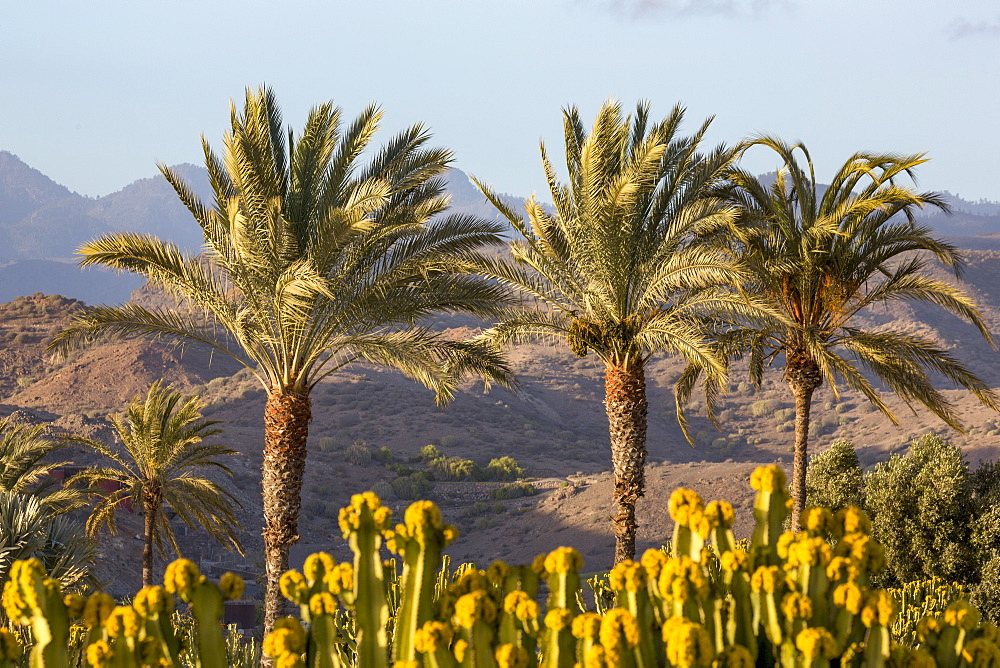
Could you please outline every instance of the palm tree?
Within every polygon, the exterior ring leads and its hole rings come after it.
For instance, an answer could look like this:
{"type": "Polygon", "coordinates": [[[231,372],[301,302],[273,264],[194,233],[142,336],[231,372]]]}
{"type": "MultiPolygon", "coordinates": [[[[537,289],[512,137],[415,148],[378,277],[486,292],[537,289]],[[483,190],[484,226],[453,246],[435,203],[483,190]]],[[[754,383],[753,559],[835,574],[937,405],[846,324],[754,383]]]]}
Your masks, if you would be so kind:
{"type": "Polygon", "coordinates": [[[49,513],[61,514],[86,505],[86,498],[77,490],[57,485],[52,473],[71,462],[51,460],[51,455],[64,448],[63,444],[44,437],[45,425],[30,426],[16,423],[5,417],[0,420],[0,491],[12,494],[35,496],[49,513]]]}
{"type": "Polygon", "coordinates": [[[64,589],[79,589],[97,584],[90,571],[95,562],[96,552],[94,542],[84,535],[83,528],[65,514],[86,504],[86,497],[78,490],[58,486],[51,474],[70,462],[53,460],[51,456],[63,447],[62,443],[45,438],[43,425],[30,426],[13,423],[8,419],[0,419],[0,585],[5,581],[13,561],[35,557],[41,560],[48,574],[59,580],[64,589]]]}
{"type": "Polygon", "coordinates": [[[116,514],[126,500],[143,511],[144,522],[142,570],[143,587],[153,584],[153,545],[164,555],[167,542],[178,556],[182,553],[165,509],[169,509],[192,529],[203,529],[218,542],[242,552],[237,537],[238,522],[233,505],[240,505],[230,491],[200,473],[214,469],[231,476],[231,470],[218,459],[223,456],[239,454],[234,449],[202,443],[205,438],[222,433],[217,421],[203,419],[201,412],[205,405],[198,397],[186,397],[157,381],[149,389],[145,398],[137,397],[129,404],[124,415],[112,415],[108,417],[122,446],[122,451],[95,440],[77,436],[67,437],[66,441],[84,445],[109,461],[108,465],[89,468],[71,478],[68,484],[87,483],[100,497],[91,510],[86,526],[88,534],[96,535],[105,525],[113,535],[117,532],[116,514]],[[117,483],[117,489],[106,491],[108,482],[117,483]]]}
{"type": "Polygon", "coordinates": [[[312,109],[301,136],[286,135],[273,93],[265,88],[247,92],[242,114],[234,110],[221,159],[203,140],[206,164],[216,199],[211,207],[204,205],[173,171],[162,165],[161,170],[201,226],[205,237],[205,257],[184,256],[175,245],[147,236],[121,234],[104,237],[82,247],[83,263],[136,272],[194,307],[186,313],[130,305],[84,309],[52,343],[57,350],[85,342],[98,335],[163,336],[204,344],[230,355],[248,367],[267,391],[262,481],[266,572],[265,627],[269,630],[284,607],[278,579],[288,568],[288,549],[296,540],[313,387],[328,375],[357,359],[396,368],[434,390],[441,403],[451,398],[457,377],[469,372],[509,384],[509,373],[500,355],[481,343],[451,341],[415,324],[433,313],[448,309],[490,318],[505,297],[504,288],[467,272],[485,244],[499,243],[500,224],[465,216],[436,216],[448,207],[441,176],[451,159],[449,151],[425,147],[430,137],[420,124],[407,128],[378,151],[366,153],[382,113],[373,105],[343,129],[339,109],[329,102],[312,109]]]}
{"type": "Polygon", "coordinates": [[[643,495],[647,418],[645,364],[658,353],[676,354],[703,369],[716,385],[722,382],[724,367],[705,335],[705,318],[720,310],[746,312],[749,308],[726,287],[737,279],[738,271],[723,252],[708,242],[723,233],[732,219],[729,207],[703,196],[731,164],[732,152],[720,147],[704,155],[698,152],[710,119],[691,137],[677,136],[684,111],[678,106],[660,123],[650,122],[648,105],[640,104],[633,116],[624,116],[618,102],[604,103],[588,135],[575,108],[563,110],[569,183],[560,183],[542,145],[542,161],[555,209],[551,212],[530,198],[524,220],[483,184],[476,184],[523,238],[512,243],[513,264],[494,261],[483,267],[484,273],[521,291],[531,302],[526,309],[511,312],[483,336],[498,346],[545,335],[565,339],[573,352],[582,357],[592,350],[605,365],[605,399],[615,480],[614,498],[618,509],[614,521],[616,563],[635,556],[635,503],[643,495]]]}
{"type": "Polygon", "coordinates": [[[933,385],[927,372],[933,372],[972,392],[983,404],[997,409],[999,396],[946,350],[924,337],[889,327],[862,330],[853,317],[864,309],[895,300],[911,300],[936,305],[968,321],[992,344],[991,336],[973,301],[960,289],[927,274],[928,261],[934,258],[961,276],[962,256],[954,246],[933,237],[930,229],[915,222],[914,211],[926,206],[948,209],[939,193],[917,191],[896,182],[926,160],[923,155],[855,154],[844,163],[825,190],[816,181],[812,161],[804,144],[790,145],[766,135],[747,143],[742,150],[761,145],[775,151],[783,162],[771,186],[739,168],[731,172],[724,194],[741,209],[739,251],[748,268],[746,291],[767,305],[773,313],[727,333],[719,339],[732,355],[749,355],[751,377],[759,384],[764,365],[783,355],[784,377],[794,397],[796,415],[792,491],[795,522],[804,507],[811,399],[824,380],[835,388],[838,380],[861,393],[895,423],[896,419],[862,369],[910,404],[919,402],[953,428],[961,429],[954,406],[933,385]]]}

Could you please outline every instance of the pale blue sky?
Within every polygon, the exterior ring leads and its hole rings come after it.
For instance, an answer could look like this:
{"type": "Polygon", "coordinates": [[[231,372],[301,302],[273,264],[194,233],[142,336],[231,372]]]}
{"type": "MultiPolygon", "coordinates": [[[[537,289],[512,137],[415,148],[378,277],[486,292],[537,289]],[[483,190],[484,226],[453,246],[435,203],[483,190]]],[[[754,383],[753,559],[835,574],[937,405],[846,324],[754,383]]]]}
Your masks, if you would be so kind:
{"type": "MultiPolygon", "coordinates": [[[[562,0],[285,1],[91,0],[87,2],[37,1],[7,4],[0,16],[0,146],[83,195],[103,195],[155,172],[154,161],[201,163],[199,136],[203,132],[217,146],[228,122],[228,100],[265,81],[275,89],[289,124],[299,127],[310,105],[333,98],[351,116],[373,100],[383,104],[389,131],[418,120],[430,125],[438,142],[456,151],[457,165],[505,191],[523,195],[542,187],[537,144],[544,137],[553,152],[561,148],[561,106],[576,103],[588,117],[611,95],[629,107],[644,97],[661,117],[679,100],[689,108],[687,129],[714,113],[713,141],[733,142],[750,133],[767,132],[808,144],[823,179],[856,149],[927,153],[933,159],[918,172],[922,187],[951,190],[965,197],[1000,200],[1000,130],[1000,1],[988,0],[562,0]]],[[[762,152],[747,164],[757,172],[774,168],[762,152]]]]}

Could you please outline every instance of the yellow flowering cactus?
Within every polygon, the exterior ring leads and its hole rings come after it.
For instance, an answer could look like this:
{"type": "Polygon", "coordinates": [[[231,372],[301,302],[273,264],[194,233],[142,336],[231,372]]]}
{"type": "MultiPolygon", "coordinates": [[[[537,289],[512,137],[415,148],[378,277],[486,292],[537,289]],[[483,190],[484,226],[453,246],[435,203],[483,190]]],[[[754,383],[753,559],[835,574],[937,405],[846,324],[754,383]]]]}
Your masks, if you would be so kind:
{"type": "MultiPolygon", "coordinates": [[[[580,552],[562,546],[521,567],[497,561],[483,571],[468,563],[452,571],[442,551],[455,536],[434,504],[424,501],[411,505],[398,525],[390,529],[391,514],[372,493],[356,495],[340,515],[341,526],[354,552],[354,563],[338,563],[327,553],[307,557],[301,571],[288,571],[280,579],[282,593],[298,606],[298,618],[280,620],[265,640],[264,650],[275,666],[322,668],[587,668],[748,667],[760,664],[793,668],[825,666],[1000,666],[1000,632],[961,597],[940,590],[940,585],[891,591],[873,588],[872,577],[884,567],[884,552],[870,534],[871,520],[856,507],[833,513],[815,507],[802,512],[800,532],[782,532],[788,508],[784,474],[779,467],[761,467],[754,474],[756,529],[748,546],[733,540],[733,506],[718,500],[706,504],[690,489],[672,495],[669,509],[687,546],[682,549],[645,551],[640,560],[620,562],[606,575],[593,576],[598,613],[579,589],[580,552]],[[902,608],[911,627],[904,645],[894,634],[902,608]],[[401,558],[404,573],[398,579],[395,559],[384,562],[383,545],[401,558]],[[548,585],[547,602],[540,604],[539,579],[548,585]],[[915,618],[915,609],[932,613],[915,618]]],[[[202,667],[227,665],[219,621],[223,601],[242,595],[243,580],[227,574],[216,584],[208,581],[191,561],[179,560],[168,566],[163,587],[144,587],[127,607],[103,594],[64,596],[36,562],[16,562],[2,600],[11,621],[33,628],[32,666],[68,666],[54,641],[74,619],[90,666],[180,666],[180,643],[168,619],[180,601],[189,604],[196,623],[202,667]]],[[[22,651],[14,634],[0,632],[0,667],[14,665],[22,651]]]]}
{"type": "MultiPolygon", "coordinates": [[[[401,585],[402,592],[400,606],[395,620],[396,639],[393,645],[393,654],[396,661],[411,661],[416,659],[416,651],[413,642],[415,632],[431,619],[433,611],[433,596],[436,584],[437,571],[444,548],[457,537],[457,530],[452,525],[444,524],[439,509],[431,501],[416,501],[405,511],[404,522],[388,533],[387,548],[403,557],[403,567],[401,585]]],[[[494,572],[493,578],[504,578],[507,574],[494,572]]]]}

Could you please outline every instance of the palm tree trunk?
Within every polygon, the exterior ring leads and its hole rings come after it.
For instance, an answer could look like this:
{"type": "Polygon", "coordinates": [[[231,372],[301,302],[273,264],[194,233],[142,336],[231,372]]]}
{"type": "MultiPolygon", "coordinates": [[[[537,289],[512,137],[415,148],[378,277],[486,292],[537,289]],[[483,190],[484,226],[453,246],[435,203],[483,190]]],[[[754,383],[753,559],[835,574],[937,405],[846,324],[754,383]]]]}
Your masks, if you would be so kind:
{"type": "Polygon", "coordinates": [[[607,366],[605,377],[605,403],[608,420],[615,482],[614,499],[618,509],[613,521],[616,542],[614,562],[618,563],[635,557],[635,538],[637,526],[635,515],[635,503],[644,493],[644,470],[647,452],[646,443],[648,405],[646,395],[644,368],[642,364],[617,366],[607,366]]]}
{"type": "Polygon", "coordinates": [[[793,504],[792,511],[792,529],[798,531],[800,526],[799,521],[806,504],[806,478],[808,458],[808,443],[811,403],[814,392],[822,383],[823,378],[816,362],[803,353],[787,353],[785,376],[795,400],[795,438],[793,452],[793,470],[791,495],[793,504]]]}
{"type": "Polygon", "coordinates": [[[265,438],[262,471],[262,491],[265,525],[264,538],[266,578],[264,624],[265,634],[271,630],[276,619],[285,614],[286,605],[280,591],[279,578],[289,568],[289,547],[298,540],[297,527],[300,511],[302,482],[307,449],[308,424],[311,418],[311,401],[308,394],[273,390],[268,395],[264,416],[265,438]]]}
{"type": "Polygon", "coordinates": [[[143,587],[153,586],[153,561],[154,533],[157,513],[159,504],[147,493],[144,497],[144,523],[142,565],[142,581],[143,587]]]}

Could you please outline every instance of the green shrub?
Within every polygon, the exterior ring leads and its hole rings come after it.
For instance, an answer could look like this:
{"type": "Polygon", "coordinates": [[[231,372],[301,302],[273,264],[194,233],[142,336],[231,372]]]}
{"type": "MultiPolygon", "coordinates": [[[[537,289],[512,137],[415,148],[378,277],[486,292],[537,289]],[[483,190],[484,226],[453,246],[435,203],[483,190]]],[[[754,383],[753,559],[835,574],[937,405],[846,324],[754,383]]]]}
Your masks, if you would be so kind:
{"type": "Polygon", "coordinates": [[[418,458],[423,461],[428,463],[436,459],[442,458],[444,456],[434,444],[430,444],[423,447],[419,453],[418,458]]]}
{"type": "Polygon", "coordinates": [[[359,466],[366,466],[370,464],[372,460],[372,451],[364,440],[358,440],[346,449],[344,453],[345,460],[352,464],[359,466]]]}
{"type": "Polygon", "coordinates": [[[492,459],[486,467],[485,476],[486,480],[503,481],[508,481],[520,479],[524,476],[525,469],[519,465],[516,460],[508,456],[492,459]]]}
{"type": "Polygon", "coordinates": [[[763,417],[772,414],[782,406],[782,402],[774,399],[767,399],[753,402],[750,406],[751,415],[755,417],[763,417]]]}
{"type": "Polygon", "coordinates": [[[775,411],[773,414],[775,422],[779,423],[783,423],[794,419],[795,411],[793,408],[783,408],[775,411]]]}
{"type": "Polygon", "coordinates": [[[443,448],[451,448],[457,446],[459,442],[459,440],[456,436],[452,435],[447,435],[442,437],[439,441],[439,445],[443,448]]]}
{"type": "Polygon", "coordinates": [[[424,498],[433,488],[433,482],[429,480],[425,473],[418,471],[406,477],[401,477],[392,481],[391,487],[396,497],[400,499],[411,500],[416,500],[424,498]]]}
{"type": "Polygon", "coordinates": [[[490,490],[490,498],[493,500],[508,500],[535,495],[539,492],[533,484],[526,482],[520,482],[506,485],[490,490]]]}
{"type": "Polygon", "coordinates": [[[373,458],[379,463],[385,465],[393,464],[395,459],[392,450],[386,446],[382,446],[381,448],[373,452],[373,458]]]}
{"type": "Polygon", "coordinates": [[[455,457],[441,457],[429,462],[429,469],[435,479],[455,481],[479,481],[484,479],[485,473],[474,461],[455,457]]]}
{"type": "Polygon", "coordinates": [[[811,457],[808,464],[806,480],[807,505],[827,507],[835,511],[850,505],[863,506],[864,498],[863,473],[855,450],[850,440],[836,439],[827,450],[811,457]]]}
{"type": "Polygon", "coordinates": [[[391,500],[397,498],[394,490],[391,484],[388,482],[381,480],[372,485],[371,491],[380,498],[386,500],[391,500]]]}
{"type": "Polygon", "coordinates": [[[322,437],[317,440],[317,446],[321,452],[327,453],[335,450],[336,446],[336,441],[333,437],[328,436],[322,437]]]}

